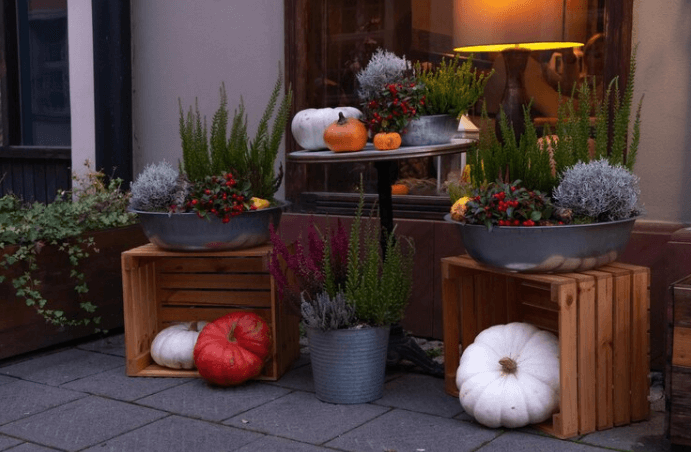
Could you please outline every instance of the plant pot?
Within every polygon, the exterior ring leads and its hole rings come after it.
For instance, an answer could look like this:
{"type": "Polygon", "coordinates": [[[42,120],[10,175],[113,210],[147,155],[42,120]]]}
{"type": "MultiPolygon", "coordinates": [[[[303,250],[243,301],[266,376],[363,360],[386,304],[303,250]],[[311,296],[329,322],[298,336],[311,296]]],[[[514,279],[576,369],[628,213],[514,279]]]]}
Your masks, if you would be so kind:
{"type": "Polygon", "coordinates": [[[583,271],[592,269],[615,261],[625,248],[628,242],[635,222],[638,217],[615,221],[577,225],[514,227],[493,227],[490,232],[486,226],[464,224],[454,220],[447,214],[443,219],[458,225],[464,247],[471,257],[482,264],[514,272],[549,273],[583,271]]]}
{"type": "Polygon", "coordinates": [[[214,251],[240,249],[254,247],[269,241],[270,237],[269,225],[273,224],[274,228],[278,227],[283,210],[291,203],[287,201],[279,201],[278,205],[254,211],[248,211],[231,218],[228,223],[224,223],[215,216],[208,219],[199,218],[196,213],[180,213],[170,214],[162,212],[149,212],[133,210],[138,215],[145,234],[153,244],[163,249],[177,251],[214,251]]]}
{"type": "Polygon", "coordinates": [[[409,122],[406,128],[406,132],[401,135],[402,143],[403,146],[418,146],[435,145],[449,143],[454,136],[458,133],[459,120],[451,115],[443,114],[445,115],[432,115],[422,116],[409,122]]]}
{"type": "Polygon", "coordinates": [[[322,331],[318,329],[308,328],[307,331],[316,396],[320,400],[331,403],[346,404],[366,403],[381,398],[383,393],[389,333],[389,326],[345,329],[322,331]]]}

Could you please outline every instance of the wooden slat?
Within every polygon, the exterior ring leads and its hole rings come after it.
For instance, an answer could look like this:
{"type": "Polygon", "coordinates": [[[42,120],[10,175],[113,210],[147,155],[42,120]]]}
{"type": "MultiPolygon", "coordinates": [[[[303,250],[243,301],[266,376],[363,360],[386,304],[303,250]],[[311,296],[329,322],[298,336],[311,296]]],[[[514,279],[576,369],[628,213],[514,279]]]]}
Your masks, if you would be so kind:
{"type": "MultiPolygon", "coordinates": [[[[164,327],[177,322],[197,321],[202,320],[211,322],[233,311],[238,311],[238,309],[228,308],[220,308],[216,307],[212,308],[200,307],[191,308],[181,307],[175,307],[163,306],[160,311],[160,321],[164,327]]],[[[242,311],[252,312],[259,315],[271,325],[271,313],[269,309],[242,309],[242,311]]]]}
{"type": "Polygon", "coordinates": [[[542,329],[552,332],[556,335],[559,335],[559,311],[538,308],[533,306],[523,305],[522,310],[522,321],[532,324],[542,329]]]}
{"type": "Polygon", "coordinates": [[[270,274],[257,274],[253,273],[249,274],[217,274],[213,273],[203,274],[175,273],[160,273],[159,280],[160,287],[164,289],[248,289],[259,287],[264,287],[268,288],[270,279],[270,274]]]}
{"type": "Polygon", "coordinates": [[[615,426],[624,425],[630,423],[631,417],[631,400],[630,396],[631,386],[630,374],[631,352],[631,342],[630,338],[631,330],[631,276],[629,271],[609,266],[600,268],[613,274],[613,358],[614,370],[613,379],[614,383],[613,400],[614,413],[613,420],[615,426]]]}
{"type": "Polygon", "coordinates": [[[458,389],[456,386],[455,377],[460,358],[458,346],[460,342],[460,292],[457,272],[454,271],[455,267],[451,267],[447,262],[442,261],[441,265],[442,271],[442,293],[443,301],[442,305],[444,328],[443,326],[444,343],[445,391],[454,397],[458,396],[458,389]]]}
{"type": "Polygon", "coordinates": [[[642,269],[633,270],[631,301],[632,306],[631,310],[632,318],[630,338],[631,336],[631,421],[638,421],[646,419],[650,416],[650,404],[648,400],[649,389],[650,353],[649,333],[650,329],[650,297],[649,293],[650,281],[650,274],[648,269],[642,269]]]}
{"type": "Polygon", "coordinates": [[[174,258],[163,260],[161,264],[161,271],[164,273],[178,273],[182,272],[189,273],[232,273],[255,272],[262,272],[265,268],[263,260],[259,257],[245,258],[241,257],[235,258],[221,258],[213,257],[211,258],[174,258]]]}
{"type": "Polygon", "coordinates": [[[578,409],[578,380],[577,376],[578,362],[577,350],[578,346],[577,336],[578,332],[578,295],[576,282],[560,286],[556,291],[556,300],[561,307],[559,318],[560,373],[560,412],[552,417],[555,429],[562,437],[571,437],[577,435],[579,426],[578,409]]]}
{"type": "Polygon", "coordinates": [[[585,434],[595,431],[597,427],[597,374],[593,371],[596,367],[596,314],[595,303],[596,299],[595,278],[589,275],[577,274],[568,274],[576,280],[578,285],[578,341],[578,366],[579,434],[585,434]]]}
{"type": "Polygon", "coordinates": [[[191,306],[226,306],[239,307],[243,306],[248,307],[271,307],[271,292],[267,290],[246,291],[210,290],[205,291],[199,290],[173,290],[161,289],[159,293],[159,299],[162,304],[170,305],[191,306]]]}
{"type": "Polygon", "coordinates": [[[478,316],[476,305],[476,299],[474,287],[474,275],[465,273],[460,278],[461,290],[461,308],[460,312],[461,320],[461,343],[464,351],[473,341],[475,337],[481,330],[477,320],[478,316]]]}
{"type": "Polygon", "coordinates": [[[673,322],[675,326],[687,327],[691,328],[691,285],[681,285],[675,284],[673,288],[674,306],[674,313],[673,322]]]}
{"type": "Polygon", "coordinates": [[[672,376],[671,381],[671,400],[669,401],[670,419],[669,432],[671,444],[691,445],[691,431],[688,426],[691,426],[691,368],[672,366],[671,371],[672,376]]]}
{"type": "Polygon", "coordinates": [[[673,342],[672,365],[686,367],[691,367],[691,328],[687,328],[675,327],[673,334],[673,342]]]}

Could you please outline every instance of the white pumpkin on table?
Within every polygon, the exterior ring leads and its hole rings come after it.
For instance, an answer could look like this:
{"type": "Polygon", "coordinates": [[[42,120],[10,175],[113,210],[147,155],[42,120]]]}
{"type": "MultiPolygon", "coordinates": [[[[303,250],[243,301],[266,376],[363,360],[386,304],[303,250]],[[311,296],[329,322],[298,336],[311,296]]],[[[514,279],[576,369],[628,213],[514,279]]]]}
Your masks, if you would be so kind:
{"type": "Polygon", "coordinates": [[[318,150],[327,149],[327,145],[324,141],[324,133],[328,126],[339,120],[339,113],[342,113],[345,118],[351,118],[362,119],[362,113],[359,109],[352,107],[338,107],[334,108],[322,108],[316,109],[312,108],[299,111],[294,117],[291,124],[291,131],[294,138],[303,149],[310,150],[318,150]]]}
{"type": "Polygon", "coordinates": [[[194,322],[185,322],[172,325],[159,332],[154,339],[151,345],[151,356],[155,363],[161,366],[177,369],[191,369],[195,368],[193,352],[199,334],[203,328],[208,322],[202,321],[196,321],[194,322]]]}

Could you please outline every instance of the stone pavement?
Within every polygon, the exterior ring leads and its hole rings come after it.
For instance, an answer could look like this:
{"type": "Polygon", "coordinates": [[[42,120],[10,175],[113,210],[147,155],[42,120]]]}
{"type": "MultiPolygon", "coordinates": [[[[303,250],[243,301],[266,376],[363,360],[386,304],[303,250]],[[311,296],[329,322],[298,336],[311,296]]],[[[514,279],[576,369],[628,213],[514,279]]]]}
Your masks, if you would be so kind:
{"type": "Polygon", "coordinates": [[[198,379],[126,377],[125,373],[123,338],[120,334],[51,351],[0,362],[0,451],[24,452],[57,451],[180,451],[299,452],[334,451],[378,452],[549,451],[581,452],[630,451],[668,451],[670,446],[663,440],[664,403],[654,403],[651,420],[582,436],[566,441],[548,437],[531,428],[512,430],[488,429],[474,422],[462,409],[458,400],[444,393],[442,379],[410,372],[402,368],[388,370],[384,397],[372,403],[357,405],[336,405],[320,402],[314,395],[308,354],[303,354],[290,371],[277,382],[251,382],[235,388],[215,388],[198,379]]]}

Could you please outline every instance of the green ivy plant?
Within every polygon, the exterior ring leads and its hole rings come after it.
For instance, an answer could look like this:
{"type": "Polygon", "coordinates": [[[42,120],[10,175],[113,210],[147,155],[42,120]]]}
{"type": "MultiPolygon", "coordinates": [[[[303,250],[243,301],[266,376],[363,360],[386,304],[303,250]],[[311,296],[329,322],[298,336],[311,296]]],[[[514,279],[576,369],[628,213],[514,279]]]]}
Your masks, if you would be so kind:
{"type": "Polygon", "coordinates": [[[56,325],[74,326],[100,323],[100,317],[95,315],[97,308],[86,296],[88,289],[84,274],[79,268],[80,262],[94,252],[98,252],[93,239],[81,236],[85,232],[129,225],[136,223],[136,215],[127,211],[129,196],[120,189],[123,180],[116,178],[107,179],[104,173],[91,171],[90,164],[87,160],[88,174],[81,178],[73,177],[75,189],[60,192],[52,203],[47,204],[36,202],[27,205],[14,195],[6,195],[0,198],[0,249],[4,251],[0,257],[0,266],[6,270],[15,269],[13,278],[0,274],[0,284],[11,283],[17,298],[22,299],[49,323],[56,325]],[[86,315],[83,319],[68,319],[63,311],[50,308],[50,302],[41,293],[42,282],[37,277],[39,270],[37,258],[42,248],[48,245],[54,246],[68,257],[72,282],[80,300],[80,306],[86,315]]]}

